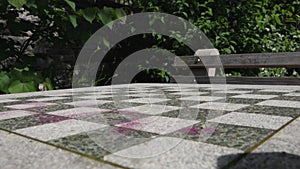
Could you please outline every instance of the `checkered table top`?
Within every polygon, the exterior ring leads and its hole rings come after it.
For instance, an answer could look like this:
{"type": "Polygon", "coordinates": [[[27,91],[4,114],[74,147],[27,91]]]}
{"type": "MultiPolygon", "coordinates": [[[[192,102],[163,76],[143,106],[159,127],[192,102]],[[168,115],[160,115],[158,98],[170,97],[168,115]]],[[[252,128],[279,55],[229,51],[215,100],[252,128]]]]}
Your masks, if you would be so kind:
{"type": "Polygon", "coordinates": [[[126,168],[214,168],[226,166],[243,154],[250,152],[268,138],[300,115],[300,86],[294,86],[234,85],[174,84],[132,84],[128,85],[122,85],[95,87],[5,95],[0,95],[0,129],[33,139],[75,153],[107,163],[126,168]],[[227,160],[220,161],[220,156],[228,156],[227,160]]]}

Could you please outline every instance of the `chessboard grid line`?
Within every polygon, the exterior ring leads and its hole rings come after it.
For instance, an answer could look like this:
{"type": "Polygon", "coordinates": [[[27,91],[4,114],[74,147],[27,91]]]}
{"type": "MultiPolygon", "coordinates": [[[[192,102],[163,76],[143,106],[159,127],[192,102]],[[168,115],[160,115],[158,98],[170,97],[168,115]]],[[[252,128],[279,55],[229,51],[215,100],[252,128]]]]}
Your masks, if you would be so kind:
{"type": "MultiPolygon", "coordinates": [[[[291,92],[258,92],[263,90],[268,91],[267,89],[261,89],[263,88],[260,89],[251,89],[252,93],[246,95],[250,96],[253,95],[253,96],[258,95],[262,93],[266,93],[264,97],[269,97],[266,95],[270,95],[275,94],[278,96],[274,99],[279,100],[291,101],[293,100],[279,99],[281,98],[285,98],[282,96],[289,97],[284,95],[286,95],[296,92],[299,90],[294,90],[291,92]]],[[[259,147],[258,146],[266,141],[278,132],[284,128],[300,116],[300,115],[295,116],[297,117],[290,117],[292,118],[290,121],[283,125],[281,127],[270,134],[264,137],[263,141],[260,141],[245,151],[246,153],[251,150],[251,148],[255,149],[255,147],[259,147]]],[[[264,101],[263,100],[256,103],[251,103],[247,104],[246,108],[256,105],[260,105],[258,104],[264,101]]],[[[21,101],[30,101],[30,97],[25,98],[27,99],[22,99],[22,96],[21,98],[17,98],[21,101]]],[[[50,96],[44,97],[50,99],[56,96],[51,96],[51,92],[50,94],[49,92],[50,96]]],[[[27,111],[29,109],[11,109],[14,110],[23,110],[27,111]]],[[[86,156],[87,154],[74,151],[78,154],[83,154],[86,156]]],[[[32,97],[36,97],[40,96],[35,93],[32,97]]],[[[59,109],[55,111],[64,110],[69,110],[69,108],[65,109],[59,109]]],[[[160,113],[157,117],[163,117],[162,114],[164,113],[160,113]]],[[[188,97],[188,96],[192,97],[194,95],[184,95],[184,97],[188,97]]],[[[11,133],[15,133],[14,131],[8,130],[7,131],[11,133]]],[[[128,101],[132,100],[137,98],[129,98],[128,101]]],[[[236,93],[236,94],[232,96],[237,96],[242,94],[240,94],[236,93]]],[[[267,100],[271,100],[275,98],[271,98],[269,99],[264,99],[267,100]]],[[[0,128],[1,130],[6,131],[6,129],[0,128]]],[[[38,142],[45,142],[38,139],[35,139],[40,141],[38,142]]],[[[251,97],[247,99],[258,99],[256,98],[251,98],[251,97]]],[[[46,101],[42,103],[52,103],[46,101]]],[[[170,90],[166,93],[171,94],[170,90]]],[[[67,148],[63,147],[62,148],[69,150],[71,150],[67,148]]],[[[63,94],[64,91],[58,91],[63,94]]],[[[246,112],[240,111],[243,113],[248,113],[250,112],[246,112]]],[[[60,104],[64,105],[67,103],[62,103],[60,104]]],[[[32,137],[26,136],[30,139],[32,137]]],[[[3,105],[1,102],[0,107],[3,105]]],[[[167,90],[169,89],[167,88],[163,88],[167,90]]],[[[158,103],[154,103],[154,105],[156,104],[160,104],[158,103]]],[[[235,111],[239,112],[239,109],[235,111]]],[[[112,125],[116,127],[116,124],[112,125]]],[[[166,97],[170,100],[171,98],[166,97]]],[[[234,88],[230,90],[235,90],[234,88]]],[[[37,113],[41,113],[36,111],[35,111],[37,113]]],[[[21,134],[17,133],[19,134],[17,135],[23,135],[21,134]]],[[[40,108],[44,108],[42,107],[37,107],[40,108]]],[[[41,93],[39,94],[43,94],[45,93],[41,93]]],[[[231,96],[228,98],[232,98],[231,96]]],[[[85,106],[81,106],[79,107],[83,107],[85,106]]],[[[241,126],[243,125],[239,125],[237,126],[241,126]]],[[[138,91],[136,94],[139,93],[138,91]]],[[[275,107],[276,109],[276,106],[272,106],[275,107]]],[[[181,118],[176,117],[179,119],[181,118]]],[[[216,101],[213,102],[216,103],[216,101]]],[[[240,108],[243,109],[245,109],[244,108],[240,108]]],[[[50,124],[54,122],[49,123],[50,124]]],[[[121,124],[125,122],[120,123],[121,124]]],[[[157,88],[160,89],[162,88],[157,88]]],[[[178,97],[173,97],[176,98],[178,97]]],[[[43,112],[46,113],[48,112],[43,112]]],[[[265,113],[260,113],[263,114],[265,113]]],[[[223,115],[219,116],[220,117],[223,115]]],[[[285,116],[280,116],[283,117],[285,116]]],[[[136,130],[139,131],[141,130],[136,130]]],[[[65,137],[60,137],[63,138],[65,137]]]]}
{"type": "Polygon", "coordinates": [[[7,132],[11,134],[13,134],[27,139],[41,143],[50,146],[61,149],[65,151],[67,151],[76,154],[80,155],[91,160],[97,161],[100,162],[118,167],[124,169],[128,169],[130,168],[121,165],[104,160],[100,158],[96,158],[93,156],[88,155],[84,153],[79,153],[81,152],[76,151],[60,146],[58,146],[47,141],[43,141],[35,138],[12,131],[1,128],[0,129],[1,130],[7,132]]]}

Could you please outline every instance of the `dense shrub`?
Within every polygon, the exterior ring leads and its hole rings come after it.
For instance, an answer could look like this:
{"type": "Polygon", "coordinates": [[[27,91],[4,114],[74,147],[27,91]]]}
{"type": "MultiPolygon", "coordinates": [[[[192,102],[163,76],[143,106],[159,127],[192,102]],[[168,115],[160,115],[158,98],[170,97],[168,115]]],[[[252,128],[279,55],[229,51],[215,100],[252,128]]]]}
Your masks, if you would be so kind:
{"type": "MultiPolygon", "coordinates": [[[[48,84],[45,86],[52,86],[53,83],[57,87],[67,87],[62,86],[64,79],[70,79],[72,72],[72,65],[77,57],[70,58],[73,61],[63,58],[65,51],[72,51],[71,55],[77,55],[82,44],[98,29],[105,24],[125,14],[124,10],[122,9],[123,5],[111,4],[107,1],[98,1],[90,0],[78,2],[79,0],[21,0],[1,0],[0,7],[0,30],[1,34],[0,41],[0,68],[1,72],[0,77],[0,91],[8,93],[27,91],[33,91],[37,90],[40,83],[48,84]],[[26,73],[39,80],[32,80],[32,78],[16,78],[13,72],[17,69],[27,71],[18,71],[22,74],[26,73]],[[12,86],[25,85],[25,90],[9,90],[12,86]],[[63,60],[68,60],[65,64],[63,60]],[[8,76],[10,80],[7,82],[8,76]],[[69,70],[65,75],[66,70],[69,70]]],[[[69,56],[71,52],[67,52],[69,56]]]]}
{"type": "MultiPolygon", "coordinates": [[[[144,11],[160,11],[170,13],[184,18],[190,21],[199,27],[209,38],[215,47],[219,50],[221,54],[246,53],[277,52],[292,52],[300,47],[300,0],[253,0],[249,1],[245,0],[229,0],[231,1],[221,0],[217,1],[213,0],[201,0],[199,1],[191,0],[145,1],[138,0],[138,7],[144,11]]],[[[293,69],[276,68],[274,69],[234,69],[226,70],[227,74],[258,76],[298,76],[298,73],[293,69]]],[[[187,54],[178,52],[177,54],[187,54]]]]}
{"type": "MultiPolygon", "coordinates": [[[[70,86],[70,84],[62,85],[62,79],[69,79],[73,64],[80,48],[87,39],[100,27],[117,18],[132,13],[150,11],[163,12],[183,17],[196,25],[207,35],[215,47],[220,50],[221,54],[263,52],[285,52],[294,51],[300,47],[300,0],[254,0],[250,1],[244,0],[221,0],[217,1],[211,0],[124,0],[85,0],[0,0],[0,30],[1,34],[0,41],[0,91],[7,93],[38,90],[38,84],[43,83],[47,86],[52,86],[61,88],[70,86]],[[53,50],[62,51],[62,49],[71,50],[74,57],[69,61],[64,62],[60,54],[52,54],[53,50]],[[51,49],[41,52],[36,50],[38,44],[46,45],[42,49],[51,49]],[[15,86],[24,86],[19,90],[13,90],[15,86]],[[66,70],[66,77],[62,74],[66,70]],[[20,77],[15,72],[19,72],[20,77]]],[[[137,50],[147,47],[158,47],[170,50],[178,55],[193,54],[187,47],[172,39],[157,35],[142,35],[129,38],[113,48],[108,57],[125,57],[137,50]]],[[[273,76],[276,72],[283,76],[295,74],[294,70],[272,69],[263,69],[259,70],[237,70],[239,75],[250,75],[273,76]]],[[[109,72],[100,72],[97,84],[101,85],[108,83],[114,69],[109,72]]],[[[166,81],[168,78],[163,71],[145,71],[152,72],[166,81]]]]}

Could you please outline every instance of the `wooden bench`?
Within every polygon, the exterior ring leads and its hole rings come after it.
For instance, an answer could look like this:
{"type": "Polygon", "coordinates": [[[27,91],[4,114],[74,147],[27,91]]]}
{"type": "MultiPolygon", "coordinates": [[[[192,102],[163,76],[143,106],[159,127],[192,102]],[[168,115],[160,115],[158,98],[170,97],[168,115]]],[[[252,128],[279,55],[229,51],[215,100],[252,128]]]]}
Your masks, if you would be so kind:
{"type": "MultiPolygon", "coordinates": [[[[215,56],[180,56],[180,59],[176,59],[173,66],[180,71],[180,69],[184,69],[188,66],[193,73],[197,83],[210,83],[213,79],[214,83],[224,83],[224,77],[212,76],[208,76],[208,74],[203,75],[199,75],[198,71],[201,69],[220,68],[220,62],[223,69],[236,68],[296,68],[300,68],[300,52],[287,52],[285,53],[262,53],[240,54],[235,54],[215,56]]],[[[264,84],[281,85],[300,85],[300,78],[288,77],[250,77],[246,76],[242,77],[234,77],[230,76],[226,78],[226,84],[256,84],[260,85],[264,84]]],[[[174,79],[182,79],[186,78],[185,76],[177,75],[173,78],[173,82],[175,82],[174,79]]]]}

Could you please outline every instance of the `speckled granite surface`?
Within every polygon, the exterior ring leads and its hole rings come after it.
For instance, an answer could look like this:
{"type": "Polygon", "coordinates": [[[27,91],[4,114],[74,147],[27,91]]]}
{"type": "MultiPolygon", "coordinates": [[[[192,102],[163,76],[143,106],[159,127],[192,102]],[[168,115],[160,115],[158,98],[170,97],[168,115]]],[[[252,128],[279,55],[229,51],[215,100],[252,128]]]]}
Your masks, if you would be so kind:
{"type": "MultiPolygon", "coordinates": [[[[239,85],[216,86],[206,85],[145,84],[107,86],[92,88],[85,88],[7,95],[0,95],[0,132],[12,132],[16,140],[26,139],[35,144],[40,144],[51,149],[46,151],[66,151],[69,162],[79,155],[86,160],[95,159],[90,165],[98,165],[102,167],[145,168],[212,168],[233,167],[238,161],[243,162],[245,153],[250,154],[240,166],[244,166],[248,162],[264,156],[272,158],[287,157],[293,163],[299,159],[300,153],[287,148],[288,155],[272,154],[273,149],[271,145],[265,144],[269,141],[273,145],[287,137],[287,142],[285,146],[293,146],[296,150],[300,139],[298,135],[293,135],[296,129],[283,130],[281,129],[300,116],[300,86],[279,86],[239,85]],[[257,153],[251,156],[251,152],[261,145],[264,145],[257,153]],[[281,134],[276,138],[279,129],[281,134]]],[[[22,151],[22,146],[18,146],[12,149],[10,153],[5,153],[1,150],[10,151],[7,147],[11,145],[4,141],[0,143],[0,157],[6,159],[13,157],[15,151],[22,151]]],[[[15,168],[22,168],[21,163],[2,160],[0,168],[8,168],[3,164],[15,168]]],[[[26,160],[26,155],[20,156],[16,155],[16,160],[26,160]]],[[[288,165],[288,159],[283,165],[297,168],[298,164],[288,165]]],[[[39,154],[40,150],[34,150],[32,154],[39,154]]],[[[259,164],[265,161],[258,160],[259,164]]],[[[284,148],[279,150],[284,152],[284,148]]]]}

